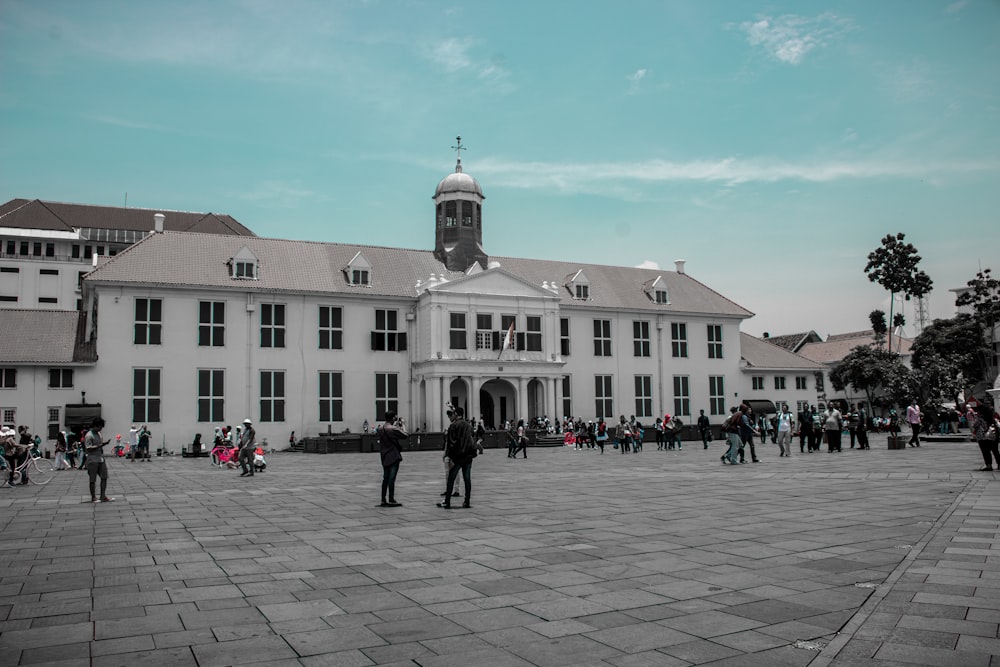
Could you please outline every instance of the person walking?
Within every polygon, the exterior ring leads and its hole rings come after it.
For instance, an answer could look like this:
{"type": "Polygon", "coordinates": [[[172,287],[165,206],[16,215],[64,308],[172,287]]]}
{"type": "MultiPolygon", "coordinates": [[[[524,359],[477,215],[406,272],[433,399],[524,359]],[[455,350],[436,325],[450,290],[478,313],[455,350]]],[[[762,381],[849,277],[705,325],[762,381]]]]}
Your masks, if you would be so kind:
{"type": "Polygon", "coordinates": [[[402,505],[395,500],[395,482],[402,459],[401,452],[401,441],[408,438],[403,421],[397,418],[395,411],[389,409],[385,414],[384,423],[376,429],[380,446],[380,454],[383,471],[383,478],[381,490],[381,507],[398,507],[402,505]]]}
{"type": "MultiPolygon", "coordinates": [[[[749,445],[752,463],[757,463],[761,461],[756,454],[754,442],[754,436],[759,434],[759,430],[755,425],[752,409],[748,404],[744,403],[740,406],[741,415],[739,422],[739,435],[743,446],[749,445]]],[[[741,463],[745,461],[743,453],[744,449],[742,445],[739,450],[741,463]]]]}
{"type": "Polygon", "coordinates": [[[662,451],[664,448],[664,431],[662,419],[659,417],[657,417],[654,424],[655,436],[658,451],[662,451]]]}
{"type": "Polygon", "coordinates": [[[98,497],[95,491],[96,481],[99,476],[101,478],[99,498],[101,502],[113,502],[113,498],[107,496],[108,470],[103,447],[111,441],[103,438],[101,431],[105,425],[104,419],[98,417],[93,420],[91,426],[84,439],[84,447],[86,454],[86,464],[89,477],[89,488],[91,496],[91,502],[98,502],[98,497]]]}
{"type": "Polygon", "coordinates": [[[791,453],[791,436],[793,428],[793,417],[789,411],[787,404],[783,404],[781,411],[778,415],[777,420],[777,441],[780,451],[779,457],[790,457],[791,453]]]}
{"type": "Polygon", "coordinates": [[[527,459],[527,451],[528,439],[526,435],[525,427],[523,419],[519,419],[517,423],[516,434],[516,439],[517,443],[512,455],[512,458],[516,458],[518,452],[523,452],[523,458],[527,459]]]}
{"type": "Polygon", "coordinates": [[[630,434],[629,428],[624,415],[620,415],[620,419],[616,429],[615,437],[621,454],[628,453],[630,434]]]}
{"type": "Polygon", "coordinates": [[[608,439],[606,422],[602,416],[598,421],[596,428],[596,432],[595,441],[600,450],[600,453],[603,454],[606,441],[608,439]]]}
{"type": "Polygon", "coordinates": [[[466,493],[462,508],[471,508],[471,470],[472,462],[478,452],[474,441],[471,427],[464,417],[464,413],[462,407],[454,407],[448,413],[451,422],[445,435],[446,455],[452,462],[452,466],[449,472],[444,500],[436,505],[441,508],[451,509],[451,499],[457,475],[462,473],[466,493]]]}
{"type": "Polygon", "coordinates": [[[721,457],[722,462],[734,465],[738,463],[745,463],[745,460],[738,461],[737,458],[741,449],[741,445],[739,431],[739,421],[742,416],[737,407],[734,406],[730,408],[730,415],[723,423],[722,430],[729,445],[728,449],[721,457]]]}
{"type": "Polygon", "coordinates": [[[806,453],[806,446],[809,446],[808,452],[812,453],[812,421],[810,411],[807,404],[798,416],[800,453],[806,453]]]}
{"type": "Polygon", "coordinates": [[[912,433],[908,444],[912,447],[920,447],[919,435],[921,427],[921,411],[918,402],[918,398],[915,397],[907,408],[906,413],[906,422],[910,425],[912,433]]]}
{"type": "Polygon", "coordinates": [[[712,439],[710,422],[703,409],[701,409],[697,422],[697,426],[702,440],[704,449],[708,449],[708,444],[712,439]]]}
{"type": "Polygon", "coordinates": [[[55,470],[69,469],[69,466],[66,460],[67,444],[65,431],[58,431],[55,446],[55,460],[54,464],[55,470]]]}
{"type": "Polygon", "coordinates": [[[240,436],[239,462],[241,469],[240,477],[249,476],[254,476],[253,461],[255,446],[255,431],[249,418],[243,420],[242,432],[240,436]]]}

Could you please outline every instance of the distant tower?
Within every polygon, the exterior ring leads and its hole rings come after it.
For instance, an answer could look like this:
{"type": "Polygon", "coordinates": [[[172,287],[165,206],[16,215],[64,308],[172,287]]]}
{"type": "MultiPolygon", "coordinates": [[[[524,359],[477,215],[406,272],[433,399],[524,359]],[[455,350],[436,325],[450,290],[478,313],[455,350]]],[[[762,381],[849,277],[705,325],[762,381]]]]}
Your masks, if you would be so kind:
{"type": "Polygon", "coordinates": [[[438,184],[434,197],[436,216],[435,249],[433,255],[451,271],[465,271],[477,261],[483,269],[487,268],[488,257],[482,246],[482,203],[485,197],[477,180],[462,171],[461,150],[466,150],[458,136],[456,146],[457,160],[455,172],[447,176],[438,184]]]}
{"type": "Polygon", "coordinates": [[[916,334],[919,335],[928,324],[929,315],[928,298],[926,294],[916,298],[915,312],[916,326],[915,324],[916,334]]]}

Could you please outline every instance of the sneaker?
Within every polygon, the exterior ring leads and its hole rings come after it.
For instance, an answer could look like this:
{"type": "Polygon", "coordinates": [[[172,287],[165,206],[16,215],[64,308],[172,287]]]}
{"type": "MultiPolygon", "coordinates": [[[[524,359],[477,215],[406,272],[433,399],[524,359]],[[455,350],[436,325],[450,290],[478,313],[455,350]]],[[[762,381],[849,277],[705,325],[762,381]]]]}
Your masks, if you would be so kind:
{"type": "Polygon", "coordinates": [[[100,499],[101,502],[113,502],[114,500],[114,498],[107,497],[105,496],[100,499]]]}
{"type": "Polygon", "coordinates": [[[98,499],[96,497],[92,497],[90,502],[94,503],[98,502],[98,499]]]}
{"type": "Polygon", "coordinates": [[[451,509],[451,507],[450,503],[437,503],[436,506],[440,508],[447,509],[451,509]]]}

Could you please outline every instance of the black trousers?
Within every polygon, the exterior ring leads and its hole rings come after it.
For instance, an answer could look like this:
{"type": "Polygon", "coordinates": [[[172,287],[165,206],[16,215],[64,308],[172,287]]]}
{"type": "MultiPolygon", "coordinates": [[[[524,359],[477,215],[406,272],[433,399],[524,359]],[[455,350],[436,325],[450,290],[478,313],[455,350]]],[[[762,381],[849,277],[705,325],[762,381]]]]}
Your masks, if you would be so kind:
{"type": "Polygon", "coordinates": [[[239,452],[239,462],[242,472],[251,475],[255,474],[252,465],[254,447],[243,447],[239,452]]]}
{"type": "Polygon", "coordinates": [[[471,504],[471,472],[472,460],[470,459],[460,463],[455,463],[449,471],[448,476],[444,504],[449,506],[457,477],[460,471],[462,474],[466,492],[464,504],[471,504]]]}
{"type": "Polygon", "coordinates": [[[395,482],[400,464],[400,460],[388,466],[383,466],[383,477],[381,493],[381,498],[384,503],[388,499],[391,503],[396,499],[394,498],[395,482]]]}

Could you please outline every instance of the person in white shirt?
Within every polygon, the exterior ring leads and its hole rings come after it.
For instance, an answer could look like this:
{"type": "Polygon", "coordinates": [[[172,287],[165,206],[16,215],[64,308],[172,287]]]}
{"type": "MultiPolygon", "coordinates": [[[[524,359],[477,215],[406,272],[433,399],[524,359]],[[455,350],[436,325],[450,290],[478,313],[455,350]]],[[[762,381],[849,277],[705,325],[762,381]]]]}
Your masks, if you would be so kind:
{"type": "Polygon", "coordinates": [[[777,433],[777,443],[780,449],[780,457],[791,456],[791,445],[794,417],[789,411],[787,404],[783,404],[781,412],[778,414],[777,433]]]}

